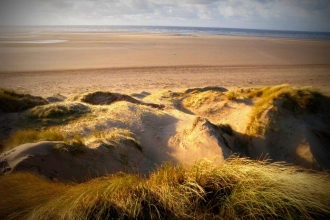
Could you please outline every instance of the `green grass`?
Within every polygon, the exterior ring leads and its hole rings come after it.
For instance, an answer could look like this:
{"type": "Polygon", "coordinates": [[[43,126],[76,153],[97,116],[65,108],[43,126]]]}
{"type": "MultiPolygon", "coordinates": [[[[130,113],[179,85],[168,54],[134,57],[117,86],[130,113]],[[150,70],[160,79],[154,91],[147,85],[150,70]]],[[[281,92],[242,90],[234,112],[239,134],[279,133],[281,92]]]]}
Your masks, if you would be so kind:
{"type": "Polygon", "coordinates": [[[23,94],[15,92],[16,91],[0,88],[0,112],[8,113],[11,112],[18,112],[40,105],[44,105],[48,103],[48,101],[40,97],[34,96],[32,96],[28,94],[23,94]]]}
{"type": "Polygon", "coordinates": [[[53,183],[31,174],[18,173],[0,177],[0,193],[3,197],[0,201],[0,218],[15,219],[150,219],[311,219],[319,215],[330,215],[330,180],[328,174],[314,173],[277,163],[270,164],[266,161],[253,161],[241,158],[232,158],[219,166],[210,161],[201,161],[190,167],[179,165],[165,164],[145,178],[134,174],[119,173],[95,179],[79,184],[71,184],[53,183]]]}

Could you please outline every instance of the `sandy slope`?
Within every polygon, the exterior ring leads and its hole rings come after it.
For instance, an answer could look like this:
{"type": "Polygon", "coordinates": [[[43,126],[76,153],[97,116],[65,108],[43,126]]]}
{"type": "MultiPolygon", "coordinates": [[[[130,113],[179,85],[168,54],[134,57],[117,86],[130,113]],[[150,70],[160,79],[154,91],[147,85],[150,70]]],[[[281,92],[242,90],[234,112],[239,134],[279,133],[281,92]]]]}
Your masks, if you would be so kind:
{"type": "MultiPolygon", "coordinates": [[[[1,138],[5,139],[14,132],[29,127],[40,129],[46,129],[54,126],[66,135],[77,133],[82,136],[84,143],[84,154],[73,155],[65,150],[67,146],[60,142],[60,148],[64,150],[58,152],[59,142],[44,142],[24,145],[1,155],[1,172],[6,173],[21,170],[31,170],[50,178],[81,181],[91,177],[119,171],[132,171],[139,169],[142,173],[147,173],[156,166],[168,160],[176,162],[193,163],[196,159],[204,157],[220,162],[233,153],[238,153],[255,158],[268,154],[273,160],[282,160],[309,168],[320,169],[329,169],[329,128],[328,115],[317,114],[298,118],[287,112],[278,118],[277,133],[270,129],[261,134],[247,137],[246,131],[256,99],[241,98],[234,100],[226,100],[225,91],[232,89],[239,93],[246,88],[265,85],[276,85],[286,83],[296,86],[313,86],[330,95],[330,41],[324,41],[222,36],[183,36],[148,34],[98,33],[83,34],[78,33],[41,33],[36,36],[25,38],[0,38],[0,87],[41,96],[50,101],[60,101],[41,107],[36,107],[21,113],[4,114],[0,116],[1,126],[1,138]],[[81,111],[77,117],[52,117],[46,116],[54,109],[70,109],[81,111]],[[85,103],[78,94],[98,90],[104,91],[105,96],[94,97],[97,103],[85,103]],[[28,44],[3,42],[11,41],[36,40],[69,40],[64,42],[52,44],[28,44]],[[220,125],[228,123],[233,130],[233,135],[225,132],[220,125]],[[94,131],[101,131],[109,134],[98,137],[94,137],[94,131]],[[105,92],[118,93],[114,96],[107,96],[105,92]],[[39,114],[33,119],[29,118],[30,114],[39,114]],[[101,106],[94,104],[107,104],[101,106]],[[38,153],[41,148],[43,153],[38,153]]],[[[267,122],[275,119],[266,114],[275,106],[271,104],[260,120],[266,127],[267,122]]]]}
{"type": "MultiPolygon", "coordinates": [[[[81,147],[82,153],[74,153],[58,150],[65,143],[59,142],[42,142],[35,144],[26,144],[8,151],[1,155],[1,173],[7,173],[24,170],[38,173],[52,179],[83,181],[93,177],[121,171],[138,171],[147,174],[157,166],[168,161],[192,164],[198,159],[206,157],[215,161],[221,162],[231,154],[226,142],[221,140],[223,133],[218,131],[207,119],[186,114],[170,107],[163,110],[156,105],[152,106],[138,103],[132,103],[126,100],[112,102],[104,106],[80,104],[80,108],[91,114],[88,118],[61,124],[61,132],[74,132],[86,137],[86,146],[81,147]],[[90,137],[97,130],[101,130],[104,134],[111,133],[115,129],[130,130],[140,145],[127,139],[117,141],[113,139],[90,137]]],[[[46,112],[59,105],[65,105],[72,109],[77,103],[68,101],[67,103],[49,104],[50,108],[46,106],[36,107],[21,115],[20,120],[29,120],[29,116],[35,112],[46,112]]],[[[101,94],[95,92],[93,101],[100,100],[97,96],[101,94]]],[[[94,104],[104,103],[102,99],[99,103],[94,104]]],[[[35,124],[33,120],[29,123],[35,124]]]]}
{"type": "MultiPolygon", "coordinates": [[[[204,158],[220,163],[233,154],[238,154],[256,159],[265,157],[275,161],[283,161],[304,167],[319,170],[326,170],[330,169],[329,148],[329,142],[330,98],[326,96],[319,98],[315,96],[321,104],[311,112],[298,113],[285,107],[286,99],[283,95],[274,96],[263,111],[258,120],[251,125],[251,115],[262,97],[247,98],[252,90],[235,89],[236,98],[232,100],[225,98],[230,91],[221,87],[206,87],[172,91],[165,90],[136,99],[126,95],[103,92],[99,92],[76,95],[67,100],[36,107],[18,114],[14,119],[11,114],[3,114],[2,118],[6,117],[12,121],[6,125],[11,133],[27,128],[46,129],[50,127],[58,129],[65,135],[79,134],[83,143],[77,150],[72,150],[76,145],[69,142],[61,142],[57,141],[30,143],[19,146],[3,153],[0,157],[0,165],[1,173],[6,174],[19,171],[28,171],[40,174],[51,179],[82,181],[99,176],[122,171],[148,173],[164,162],[171,161],[175,163],[193,164],[197,160],[204,158]],[[252,133],[247,129],[252,126],[259,126],[260,132],[252,133]],[[62,109],[64,116],[52,113],[57,109],[62,109]]],[[[281,86],[286,91],[295,91],[286,86],[281,86]]]]}

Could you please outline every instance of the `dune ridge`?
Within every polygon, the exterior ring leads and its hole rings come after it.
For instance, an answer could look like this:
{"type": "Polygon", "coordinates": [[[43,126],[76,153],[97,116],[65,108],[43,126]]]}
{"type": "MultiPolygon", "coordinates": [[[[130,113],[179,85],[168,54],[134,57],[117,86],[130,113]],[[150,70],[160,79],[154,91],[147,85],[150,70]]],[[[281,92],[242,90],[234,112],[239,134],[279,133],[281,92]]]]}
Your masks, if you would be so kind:
{"type": "MultiPolygon", "coordinates": [[[[258,219],[262,218],[307,219],[322,219],[330,215],[329,174],[330,161],[329,157],[330,117],[330,97],[311,87],[293,87],[289,85],[229,89],[213,86],[174,90],[163,90],[155,93],[125,94],[98,91],[73,95],[67,98],[59,95],[53,99],[49,97],[42,102],[25,110],[12,108],[9,112],[2,112],[0,168],[0,192],[5,197],[0,202],[0,217],[11,219],[19,218],[24,219],[49,218],[64,219],[105,219],[109,218],[130,219],[192,219],[201,218],[258,219]],[[10,192],[20,190],[21,196],[28,200],[34,198],[32,203],[24,203],[19,196],[9,196],[10,192]],[[40,190],[35,191],[33,185],[40,185],[40,190]],[[24,187],[19,179],[29,183],[24,187]]],[[[13,97],[34,97],[12,91],[13,97]]]]}
{"type": "Polygon", "coordinates": [[[8,141],[1,142],[8,149],[2,156],[2,174],[29,169],[26,163],[31,163],[31,167],[38,168],[36,172],[52,179],[84,181],[87,175],[94,177],[125,170],[131,172],[138,171],[146,174],[159,165],[167,161],[190,164],[205,157],[220,163],[231,155],[236,154],[255,159],[265,156],[275,161],[283,161],[311,169],[322,170],[329,170],[328,148],[330,107],[330,98],[312,88],[294,87],[287,85],[230,90],[220,87],[193,88],[177,91],[161,91],[138,99],[128,95],[100,91],[73,96],[61,102],[56,102],[34,107],[16,115],[16,123],[12,123],[11,135],[7,135],[8,141]],[[65,174],[61,174],[63,168],[55,169],[46,165],[49,156],[50,163],[61,160],[62,154],[71,165],[76,164],[78,170],[72,171],[75,175],[70,178],[65,174]],[[46,150],[44,154],[34,157],[37,152],[34,148],[46,150]],[[70,151],[70,146],[81,153],[75,155],[75,150],[70,151]],[[38,162],[43,155],[44,166],[38,162]],[[36,144],[32,142],[47,141],[36,144]],[[93,158],[94,163],[87,162],[93,158]],[[52,171],[57,174],[49,176],[52,171]],[[31,154],[28,149],[32,149],[31,154]]]}

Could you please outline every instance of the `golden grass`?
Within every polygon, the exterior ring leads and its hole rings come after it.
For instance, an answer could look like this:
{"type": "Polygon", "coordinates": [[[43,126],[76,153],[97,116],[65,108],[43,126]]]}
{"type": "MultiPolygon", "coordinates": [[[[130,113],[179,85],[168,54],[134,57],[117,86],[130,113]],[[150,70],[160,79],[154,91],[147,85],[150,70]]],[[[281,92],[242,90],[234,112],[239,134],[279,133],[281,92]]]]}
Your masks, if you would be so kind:
{"type": "Polygon", "coordinates": [[[68,152],[74,155],[85,152],[85,145],[83,140],[81,136],[77,134],[65,134],[57,128],[49,128],[51,129],[39,130],[28,129],[26,130],[21,130],[14,133],[5,144],[5,148],[1,151],[4,152],[11,149],[23,144],[30,143],[34,143],[42,141],[61,141],[64,143],[60,143],[55,146],[54,150],[58,152],[64,152],[62,151],[68,152]]]}
{"type": "Polygon", "coordinates": [[[265,127],[260,120],[267,109],[273,108],[275,100],[281,100],[282,102],[281,106],[276,106],[288,110],[292,114],[296,116],[323,111],[327,108],[326,112],[329,110],[330,98],[321,94],[320,92],[312,88],[308,87],[292,87],[288,85],[284,84],[284,85],[275,86],[271,87],[266,87],[254,90],[247,94],[247,98],[258,98],[253,108],[252,112],[250,116],[250,121],[247,127],[246,133],[249,135],[258,135],[263,133],[265,127]]]}
{"type": "Polygon", "coordinates": [[[95,130],[94,130],[91,135],[87,138],[86,142],[97,142],[102,144],[107,147],[113,147],[120,146],[124,144],[131,144],[135,146],[138,150],[143,151],[143,149],[138,139],[134,133],[127,129],[123,129],[115,128],[109,131],[95,130]]]}
{"type": "Polygon", "coordinates": [[[82,138],[80,135],[74,133],[73,138],[70,139],[66,138],[63,143],[56,144],[55,148],[54,146],[54,151],[57,152],[68,152],[73,155],[82,154],[86,152],[86,148],[82,138]]]}
{"type": "Polygon", "coordinates": [[[187,97],[184,98],[182,102],[183,106],[186,107],[195,108],[199,108],[204,105],[209,104],[213,102],[217,102],[222,100],[223,98],[223,93],[219,91],[207,90],[209,91],[198,92],[198,91],[187,94],[187,97]]]}
{"type": "Polygon", "coordinates": [[[119,173],[95,179],[79,184],[72,184],[52,183],[31,174],[13,174],[0,177],[0,194],[3,195],[0,201],[0,217],[10,219],[154,219],[292,219],[312,219],[319,215],[330,215],[330,177],[326,174],[314,173],[277,163],[270,164],[266,161],[254,161],[242,158],[231,158],[219,166],[210,161],[200,161],[191,166],[165,164],[145,178],[138,175],[119,173]]]}
{"type": "Polygon", "coordinates": [[[27,143],[35,143],[41,141],[64,141],[66,138],[60,130],[53,128],[49,128],[51,129],[41,130],[35,130],[31,129],[23,130],[18,131],[11,135],[9,139],[6,143],[5,145],[6,147],[2,151],[6,151],[20,145],[27,143]]]}
{"type": "Polygon", "coordinates": [[[35,119],[41,121],[49,123],[47,124],[62,123],[71,120],[77,119],[78,118],[91,112],[91,110],[89,106],[81,103],[75,102],[65,102],[63,103],[56,103],[50,104],[43,106],[38,106],[32,109],[31,109],[27,112],[27,116],[31,119],[35,119]]]}
{"type": "Polygon", "coordinates": [[[235,100],[239,97],[239,93],[234,91],[229,91],[225,93],[227,101],[228,100],[235,100]]]}
{"type": "Polygon", "coordinates": [[[0,219],[20,219],[25,218],[30,214],[32,210],[41,205],[46,203],[57,196],[61,195],[69,189],[71,185],[66,184],[51,182],[40,177],[29,173],[18,173],[12,175],[4,176],[0,177],[0,193],[1,197],[0,214],[0,219]]]}

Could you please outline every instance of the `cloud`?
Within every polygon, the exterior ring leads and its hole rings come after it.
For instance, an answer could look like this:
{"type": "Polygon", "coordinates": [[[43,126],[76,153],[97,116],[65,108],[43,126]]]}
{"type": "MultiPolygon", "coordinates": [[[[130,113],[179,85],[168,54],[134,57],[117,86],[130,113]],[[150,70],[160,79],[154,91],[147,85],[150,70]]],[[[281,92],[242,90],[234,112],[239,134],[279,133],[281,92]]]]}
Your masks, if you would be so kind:
{"type": "Polygon", "coordinates": [[[330,31],[330,27],[327,22],[330,21],[330,5],[329,0],[169,0],[165,1],[157,0],[82,0],[78,1],[72,0],[0,0],[0,25],[52,25],[56,24],[81,25],[85,24],[106,25],[153,25],[208,26],[243,28],[289,29],[296,30],[319,30],[330,31]]]}

